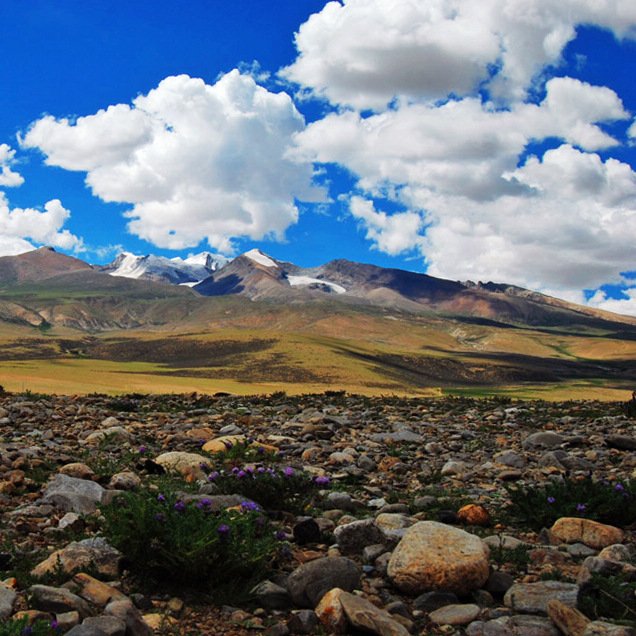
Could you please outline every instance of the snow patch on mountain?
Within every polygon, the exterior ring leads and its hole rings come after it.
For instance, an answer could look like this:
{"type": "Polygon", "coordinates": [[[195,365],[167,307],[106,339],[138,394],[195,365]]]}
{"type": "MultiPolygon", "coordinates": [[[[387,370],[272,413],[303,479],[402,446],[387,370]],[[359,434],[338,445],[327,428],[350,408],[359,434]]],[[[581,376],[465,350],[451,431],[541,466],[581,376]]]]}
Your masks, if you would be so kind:
{"type": "Polygon", "coordinates": [[[253,261],[266,267],[277,267],[277,264],[270,258],[257,249],[253,249],[243,254],[243,255],[253,261]]]}
{"type": "Polygon", "coordinates": [[[307,276],[297,275],[299,276],[288,276],[287,279],[290,285],[296,287],[306,287],[317,284],[327,286],[335,292],[339,294],[346,293],[346,289],[336,283],[307,276]]]}
{"type": "Polygon", "coordinates": [[[150,255],[142,256],[135,255],[129,252],[123,252],[111,264],[104,266],[101,270],[113,276],[169,282],[175,284],[197,283],[206,278],[228,261],[225,257],[207,252],[190,256],[186,260],[179,257],[170,259],[166,257],[150,255]]]}

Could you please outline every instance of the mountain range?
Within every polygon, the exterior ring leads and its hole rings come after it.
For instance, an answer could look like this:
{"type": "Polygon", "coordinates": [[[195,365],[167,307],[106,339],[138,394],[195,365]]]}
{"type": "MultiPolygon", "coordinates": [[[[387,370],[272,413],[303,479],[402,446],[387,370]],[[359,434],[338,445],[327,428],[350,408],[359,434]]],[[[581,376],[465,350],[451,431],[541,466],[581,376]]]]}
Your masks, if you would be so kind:
{"type": "Polygon", "coordinates": [[[451,281],[413,272],[339,260],[309,269],[277,260],[255,249],[227,261],[207,253],[183,260],[123,253],[108,266],[92,265],[47,247],[18,255],[0,257],[0,383],[9,384],[17,375],[29,382],[44,372],[53,385],[62,368],[82,368],[72,385],[74,391],[88,390],[88,376],[105,363],[127,371],[101,380],[109,391],[121,390],[121,381],[144,380],[144,391],[176,386],[215,387],[259,391],[282,387],[294,391],[338,386],[358,391],[382,392],[393,391],[420,392],[435,387],[497,387],[526,384],[592,387],[623,391],[636,381],[636,318],[591,309],[507,284],[451,281]],[[39,361],[25,372],[26,360],[39,361]],[[11,370],[8,381],[3,374],[5,367],[11,370]]]}

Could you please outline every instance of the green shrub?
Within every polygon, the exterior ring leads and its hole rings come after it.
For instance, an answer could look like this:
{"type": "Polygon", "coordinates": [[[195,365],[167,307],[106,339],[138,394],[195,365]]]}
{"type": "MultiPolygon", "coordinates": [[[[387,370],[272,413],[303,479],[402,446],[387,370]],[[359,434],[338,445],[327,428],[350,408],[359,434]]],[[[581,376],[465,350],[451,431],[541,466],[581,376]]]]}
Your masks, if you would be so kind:
{"type": "Polygon", "coordinates": [[[561,481],[550,482],[543,487],[529,486],[506,486],[511,502],[508,512],[520,521],[537,530],[551,526],[559,517],[584,517],[604,523],[621,526],[633,523],[636,518],[636,494],[628,481],[613,483],[593,480],[591,475],[580,480],[568,479],[561,481]]]}
{"type": "Polygon", "coordinates": [[[222,493],[240,494],[256,502],[269,511],[283,511],[300,512],[311,505],[312,499],[318,491],[328,486],[330,480],[326,477],[313,477],[308,474],[290,467],[283,469],[260,466],[256,468],[249,466],[243,468],[235,467],[230,470],[215,471],[207,478],[216,485],[222,493]]]}
{"type": "Polygon", "coordinates": [[[157,580],[196,585],[205,581],[215,585],[233,584],[238,579],[257,581],[266,573],[269,564],[275,557],[280,545],[262,511],[252,504],[245,504],[238,508],[214,512],[209,499],[187,500],[166,491],[164,495],[144,490],[136,493],[127,493],[101,508],[103,516],[102,533],[111,544],[122,552],[129,563],[132,571],[142,578],[152,577],[157,580]]]}

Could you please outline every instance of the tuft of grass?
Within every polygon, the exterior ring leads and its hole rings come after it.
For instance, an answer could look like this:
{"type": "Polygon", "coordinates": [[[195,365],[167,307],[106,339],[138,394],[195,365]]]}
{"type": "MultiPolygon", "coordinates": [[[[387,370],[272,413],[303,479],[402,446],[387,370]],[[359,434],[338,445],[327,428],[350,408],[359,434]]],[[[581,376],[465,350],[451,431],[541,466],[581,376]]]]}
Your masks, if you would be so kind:
{"type": "Polygon", "coordinates": [[[636,582],[629,579],[629,575],[622,573],[612,576],[604,576],[598,573],[592,573],[591,581],[585,586],[585,590],[579,594],[578,603],[578,609],[593,620],[609,618],[627,625],[636,626],[636,582]]]}

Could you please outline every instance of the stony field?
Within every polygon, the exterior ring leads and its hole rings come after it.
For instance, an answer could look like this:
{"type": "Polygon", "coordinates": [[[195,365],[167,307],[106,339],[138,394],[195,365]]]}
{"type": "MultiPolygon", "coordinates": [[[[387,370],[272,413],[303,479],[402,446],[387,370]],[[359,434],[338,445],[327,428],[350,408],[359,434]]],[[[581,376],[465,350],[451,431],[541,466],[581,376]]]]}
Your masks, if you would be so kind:
{"type": "Polygon", "coordinates": [[[514,401],[510,400],[370,398],[329,391],[321,395],[239,397],[228,395],[49,396],[36,394],[0,394],[0,635],[147,636],[154,634],[380,634],[468,634],[472,636],[636,634],[636,568],[633,551],[636,516],[636,434],[632,403],[514,401]]]}

